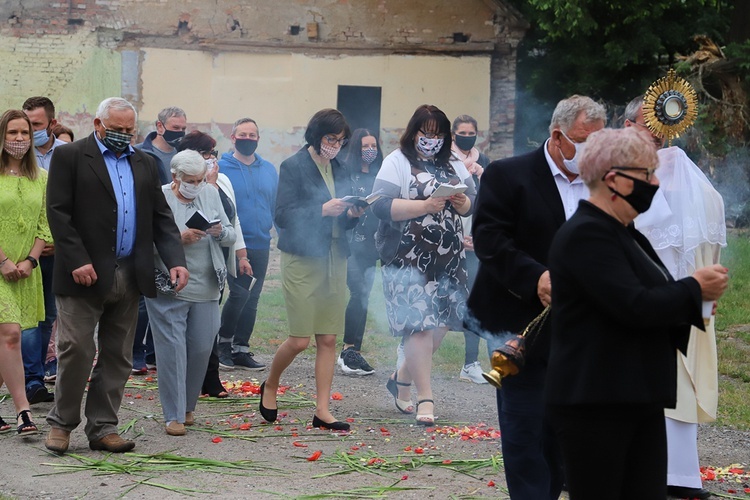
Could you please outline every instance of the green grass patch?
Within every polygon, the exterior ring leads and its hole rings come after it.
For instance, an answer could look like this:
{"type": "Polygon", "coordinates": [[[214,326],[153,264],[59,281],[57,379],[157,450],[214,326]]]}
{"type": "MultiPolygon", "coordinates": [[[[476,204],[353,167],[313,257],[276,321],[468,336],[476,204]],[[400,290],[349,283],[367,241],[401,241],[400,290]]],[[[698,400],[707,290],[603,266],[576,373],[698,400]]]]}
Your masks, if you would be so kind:
{"type": "MultiPolygon", "coordinates": [[[[727,291],[719,302],[716,321],[720,395],[717,425],[727,426],[743,430],[750,430],[750,406],[745,402],[750,401],[750,232],[732,232],[728,238],[728,246],[722,251],[722,264],[729,268],[730,283],[727,291]]],[[[251,340],[251,350],[262,357],[265,362],[269,362],[278,345],[288,336],[286,313],[278,269],[271,268],[260,300],[256,327],[251,340]]],[[[368,320],[362,348],[363,355],[376,369],[389,372],[395,368],[396,350],[399,340],[390,335],[386,315],[380,273],[378,269],[370,299],[368,320]]],[[[461,332],[449,332],[433,359],[434,372],[457,377],[464,361],[464,338],[461,332]]],[[[479,359],[485,370],[489,369],[486,345],[483,339],[480,344],[479,359]]],[[[272,260],[277,257],[276,252],[272,252],[272,260]]]]}

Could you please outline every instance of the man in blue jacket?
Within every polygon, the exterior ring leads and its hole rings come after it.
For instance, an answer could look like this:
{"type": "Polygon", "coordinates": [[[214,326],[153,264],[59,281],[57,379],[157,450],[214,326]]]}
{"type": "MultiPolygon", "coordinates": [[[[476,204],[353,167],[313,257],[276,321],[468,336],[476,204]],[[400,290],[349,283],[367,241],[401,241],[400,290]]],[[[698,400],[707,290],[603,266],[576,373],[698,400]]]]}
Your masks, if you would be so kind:
{"type": "Polygon", "coordinates": [[[228,276],[229,288],[229,297],[222,310],[222,322],[219,334],[219,355],[220,367],[224,369],[237,368],[256,371],[265,369],[265,365],[253,359],[253,353],[249,351],[249,340],[255,325],[257,306],[268,266],[272,225],[278,182],[278,174],[274,166],[255,152],[260,138],[257,122],[249,118],[241,118],[234,123],[231,138],[235,151],[225,153],[219,161],[219,170],[229,178],[235,194],[237,212],[247,250],[247,258],[252,268],[253,275],[228,276]],[[249,291],[253,278],[257,280],[249,291]]]}

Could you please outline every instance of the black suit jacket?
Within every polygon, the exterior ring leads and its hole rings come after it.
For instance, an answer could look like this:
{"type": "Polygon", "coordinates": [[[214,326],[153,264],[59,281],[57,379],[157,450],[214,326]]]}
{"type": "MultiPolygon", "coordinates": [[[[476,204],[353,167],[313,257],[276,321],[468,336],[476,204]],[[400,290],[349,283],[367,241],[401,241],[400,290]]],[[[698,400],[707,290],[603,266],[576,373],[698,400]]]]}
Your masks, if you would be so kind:
{"type": "MultiPolygon", "coordinates": [[[[349,247],[345,231],[356,225],[358,219],[349,219],[345,211],[340,217],[323,217],[321,206],[332,198],[323,178],[305,146],[291,157],[283,161],[280,166],[275,215],[275,221],[278,231],[278,248],[284,252],[304,256],[324,257],[328,255],[332,242],[332,229],[334,223],[340,225],[340,236],[336,241],[343,256],[349,256],[349,247]]],[[[349,170],[335,159],[331,161],[336,197],[340,198],[352,194],[352,186],[349,170]]]]}
{"type": "Polygon", "coordinates": [[[551,404],[574,405],[657,404],[663,407],[674,407],[676,400],[676,349],[686,350],[691,323],[703,330],[700,287],[693,277],[674,281],[645,237],[631,226],[627,227],[588,202],[582,200],[576,213],[559,231],[550,250],[550,268],[552,281],[551,346],[546,384],[546,401],[551,404]]]}
{"type": "MultiPolygon", "coordinates": [[[[47,210],[50,228],[55,241],[55,260],[53,276],[53,289],[55,294],[88,297],[103,296],[112,288],[116,261],[117,202],[105,162],[92,133],[84,139],[56,148],[51,161],[47,191],[47,210]],[[92,264],[97,275],[97,281],[91,288],[75,284],[71,272],[87,264],[92,264]]],[[[179,231],[162,192],[155,162],[144,153],[136,149],[130,160],[134,181],[136,201],[136,236],[133,254],[138,288],[143,295],[153,297],[156,293],[154,282],[154,245],[168,268],[186,265],[179,231]]]]}
{"type": "MultiPolygon", "coordinates": [[[[468,302],[470,316],[466,326],[473,331],[497,334],[508,332],[519,333],[544,309],[537,295],[537,281],[547,269],[548,252],[554,235],[565,220],[564,208],[542,147],[525,155],[492,162],[485,171],[481,180],[472,227],[475,252],[481,263],[468,302]]],[[[549,342],[547,325],[527,347],[527,361],[546,360],[549,342]]]]}

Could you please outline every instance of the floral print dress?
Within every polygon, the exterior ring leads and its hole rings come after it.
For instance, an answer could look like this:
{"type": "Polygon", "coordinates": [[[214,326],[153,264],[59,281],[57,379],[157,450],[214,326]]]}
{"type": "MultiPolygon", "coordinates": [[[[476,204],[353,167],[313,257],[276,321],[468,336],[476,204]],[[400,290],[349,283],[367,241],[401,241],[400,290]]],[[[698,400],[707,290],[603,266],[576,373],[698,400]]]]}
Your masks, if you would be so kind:
{"type": "MultiPolygon", "coordinates": [[[[445,208],[439,212],[407,220],[395,258],[382,271],[386,309],[392,334],[396,336],[407,336],[417,332],[443,327],[461,330],[468,293],[461,217],[447,201],[445,208]]],[[[461,182],[451,167],[441,168],[430,162],[421,162],[416,166],[412,166],[409,200],[426,200],[439,184],[454,184],[461,182]]]]}

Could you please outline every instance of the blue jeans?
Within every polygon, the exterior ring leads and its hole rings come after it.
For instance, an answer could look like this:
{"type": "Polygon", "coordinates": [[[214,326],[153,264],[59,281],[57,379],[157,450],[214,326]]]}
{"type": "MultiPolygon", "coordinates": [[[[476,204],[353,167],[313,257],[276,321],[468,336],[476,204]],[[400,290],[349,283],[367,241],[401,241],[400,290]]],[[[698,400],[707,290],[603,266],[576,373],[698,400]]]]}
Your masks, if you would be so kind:
{"type": "Polygon", "coordinates": [[[219,331],[219,343],[232,342],[233,352],[249,352],[249,340],[252,334],[256,319],[258,302],[262,289],[268,266],[270,250],[247,249],[247,255],[253,272],[253,276],[257,281],[252,290],[248,291],[250,283],[250,277],[246,275],[241,275],[236,278],[228,275],[229,296],[223,307],[221,317],[221,327],[219,331]]]}
{"type": "Polygon", "coordinates": [[[54,262],[54,255],[39,258],[39,265],[42,275],[45,315],[45,319],[38,323],[37,327],[23,330],[22,335],[22,356],[24,365],[25,381],[27,391],[35,386],[44,385],[44,367],[53,324],[57,316],[54,294],[52,290],[52,278],[54,262]]]}
{"type": "Polygon", "coordinates": [[[134,340],[132,354],[133,367],[143,367],[148,362],[155,365],[155,351],[152,334],[149,325],[149,319],[145,304],[144,298],[142,295],[139,300],[138,311],[138,318],[134,340]]]}

